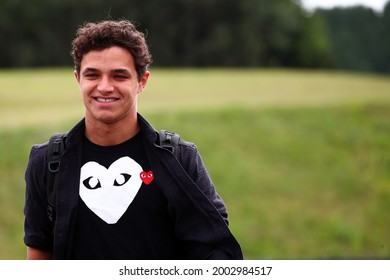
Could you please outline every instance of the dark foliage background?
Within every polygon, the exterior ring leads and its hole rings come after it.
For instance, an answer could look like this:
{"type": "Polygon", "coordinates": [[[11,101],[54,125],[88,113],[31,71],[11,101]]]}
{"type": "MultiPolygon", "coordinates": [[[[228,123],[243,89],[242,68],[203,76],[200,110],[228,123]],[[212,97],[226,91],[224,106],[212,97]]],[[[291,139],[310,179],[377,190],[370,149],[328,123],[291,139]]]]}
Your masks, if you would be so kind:
{"type": "Polygon", "coordinates": [[[379,14],[368,8],[356,7],[340,9],[320,10],[310,13],[303,9],[299,0],[165,0],[116,0],[112,1],[100,0],[28,0],[1,0],[0,5],[0,67],[68,66],[72,64],[69,53],[71,41],[77,27],[88,21],[98,21],[109,18],[116,19],[126,18],[135,22],[141,31],[145,32],[154,58],[154,66],[175,67],[187,66],[192,67],[212,66],[225,67],[288,67],[311,68],[331,68],[390,73],[390,1],[386,6],[384,12],[379,14]]]}

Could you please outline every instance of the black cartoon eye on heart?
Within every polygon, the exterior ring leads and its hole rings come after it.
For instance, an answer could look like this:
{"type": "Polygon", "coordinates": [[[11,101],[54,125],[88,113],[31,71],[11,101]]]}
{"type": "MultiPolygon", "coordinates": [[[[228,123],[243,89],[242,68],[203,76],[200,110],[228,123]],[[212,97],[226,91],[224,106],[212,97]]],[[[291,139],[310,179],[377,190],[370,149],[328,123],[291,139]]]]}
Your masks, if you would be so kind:
{"type": "Polygon", "coordinates": [[[131,177],[131,175],[130,174],[122,173],[121,173],[119,177],[115,179],[114,184],[114,186],[122,186],[128,182],[131,177]]]}
{"type": "Polygon", "coordinates": [[[93,190],[101,188],[101,184],[100,181],[92,176],[90,176],[83,181],[83,185],[88,189],[93,190]]]}

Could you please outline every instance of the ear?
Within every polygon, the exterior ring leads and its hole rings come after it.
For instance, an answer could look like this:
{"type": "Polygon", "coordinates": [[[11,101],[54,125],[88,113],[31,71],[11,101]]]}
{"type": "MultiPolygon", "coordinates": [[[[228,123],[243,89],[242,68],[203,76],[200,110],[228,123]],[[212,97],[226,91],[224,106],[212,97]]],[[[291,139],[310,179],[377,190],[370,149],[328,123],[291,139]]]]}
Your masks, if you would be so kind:
{"type": "Polygon", "coordinates": [[[150,74],[150,72],[148,71],[146,71],[139,81],[138,90],[139,93],[142,92],[145,88],[149,78],[150,74]]]}
{"type": "Polygon", "coordinates": [[[75,69],[74,71],[74,75],[78,84],[80,84],[80,77],[77,71],[75,69]]]}

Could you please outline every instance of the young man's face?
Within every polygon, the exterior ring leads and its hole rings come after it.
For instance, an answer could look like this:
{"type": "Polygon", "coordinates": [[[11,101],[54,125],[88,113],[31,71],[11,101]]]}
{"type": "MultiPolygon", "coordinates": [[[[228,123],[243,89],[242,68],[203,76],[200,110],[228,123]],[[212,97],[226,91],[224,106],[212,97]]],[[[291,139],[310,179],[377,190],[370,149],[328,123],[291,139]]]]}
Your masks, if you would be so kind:
{"type": "Polygon", "coordinates": [[[83,97],[83,101],[86,108],[86,120],[89,122],[109,124],[119,123],[121,122],[125,124],[129,119],[136,117],[137,109],[137,99],[138,93],[142,91],[146,84],[150,73],[146,72],[144,76],[138,82],[134,61],[132,56],[129,51],[121,47],[114,46],[101,50],[93,50],[85,54],[82,59],[80,67],[80,73],[75,72],[75,76],[79,85],[83,97]]]}

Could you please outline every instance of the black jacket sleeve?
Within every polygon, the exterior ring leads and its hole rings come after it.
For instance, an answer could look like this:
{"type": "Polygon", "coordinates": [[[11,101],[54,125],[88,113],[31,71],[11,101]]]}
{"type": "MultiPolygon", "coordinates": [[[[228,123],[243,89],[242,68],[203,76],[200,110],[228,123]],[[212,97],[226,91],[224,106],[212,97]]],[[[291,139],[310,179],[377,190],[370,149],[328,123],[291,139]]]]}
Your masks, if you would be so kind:
{"type": "MultiPolygon", "coordinates": [[[[224,202],[217,192],[215,187],[209,175],[198,150],[194,144],[187,142],[180,142],[180,153],[178,158],[184,170],[199,189],[212,206],[218,212],[225,224],[225,230],[220,227],[220,231],[228,232],[228,213],[224,202]]],[[[187,226],[182,223],[183,228],[193,232],[193,234],[187,234],[193,241],[187,240],[183,244],[183,251],[184,249],[186,259],[216,259],[214,260],[242,259],[242,254],[240,250],[239,245],[232,235],[229,236],[230,240],[222,246],[219,244],[221,240],[217,235],[213,235],[210,227],[209,236],[205,238],[210,240],[215,238],[214,242],[202,242],[203,237],[208,235],[200,225],[202,223],[192,222],[194,223],[188,222],[187,226]],[[199,234],[197,237],[196,228],[198,227],[199,234]],[[191,224],[195,227],[193,228],[187,227],[191,224]]],[[[205,208],[201,207],[205,211],[212,211],[205,208]]],[[[200,205],[204,205],[199,200],[200,205]]],[[[191,217],[201,217],[195,215],[191,217]]]]}
{"type": "Polygon", "coordinates": [[[214,206],[220,214],[226,223],[228,225],[228,215],[227,210],[225,204],[223,200],[217,192],[215,187],[209,175],[205,165],[199,152],[195,144],[188,143],[180,146],[180,160],[184,169],[195,183],[214,206]]]}
{"type": "Polygon", "coordinates": [[[52,230],[52,226],[48,218],[47,211],[46,183],[45,179],[47,170],[46,165],[46,157],[47,145],[44,144],[40,145],[34,145],[31,150],[25,174],[25,178],[26,186],[24,212],[25,217],[24,224],[24,241],[27,246],[44,250],[51,250],[53,246],[52,230]]]}

